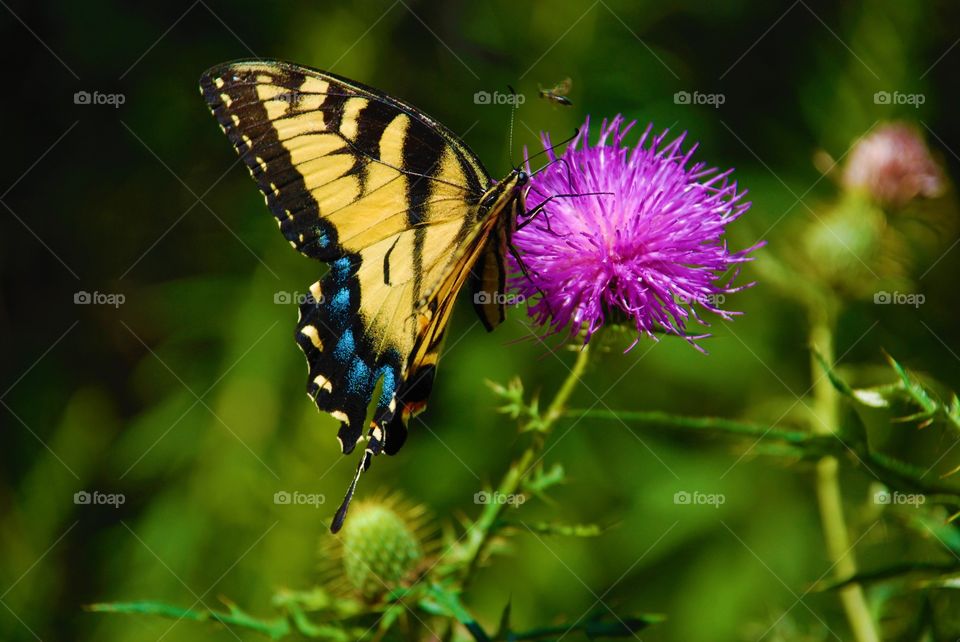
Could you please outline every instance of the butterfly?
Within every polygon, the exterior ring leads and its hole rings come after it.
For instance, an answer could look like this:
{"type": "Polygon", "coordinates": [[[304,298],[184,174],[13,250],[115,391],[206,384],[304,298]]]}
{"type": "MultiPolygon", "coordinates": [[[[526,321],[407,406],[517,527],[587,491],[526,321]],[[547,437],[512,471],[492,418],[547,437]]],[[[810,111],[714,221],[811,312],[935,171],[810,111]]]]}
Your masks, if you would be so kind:
{"type": "Polygon", "coordinates": [[[563,106],[571,106],[574,104],[566,96],[569,92],[573,83],[570,78],[565,78],[550,89],[539,88],[539,97],[563,106]]]}
{"type": "Polygon", "coordinates": [[[259,187],[285,238],[303,256],[330,264],[326,275],[309,287],[310,295],[300,306],[295,338],[308,360],[308,397],[341,423],[337,436],[342,454],[349,454],[365,439],[358,468],[330,527],[334,533],[341,529],[360,476],[379,453],[396,454],[406,441],[409,419],[424,409],[435,378],[441,346],[457,294],[469,279],[474,292],[474,308],[489,331],[505,319],[506,251],[518,218],[525,215],[526,170],[515,168],[501,181],[493,181],[475,154],[447,128],[411,105],[369,87],[334,74],[281,61],[254,60],[224,63],[207,70],[199,80],[202,96],[259,187]],[[376,389],[380,389],[367,434],[362,434],[376,389]]]}

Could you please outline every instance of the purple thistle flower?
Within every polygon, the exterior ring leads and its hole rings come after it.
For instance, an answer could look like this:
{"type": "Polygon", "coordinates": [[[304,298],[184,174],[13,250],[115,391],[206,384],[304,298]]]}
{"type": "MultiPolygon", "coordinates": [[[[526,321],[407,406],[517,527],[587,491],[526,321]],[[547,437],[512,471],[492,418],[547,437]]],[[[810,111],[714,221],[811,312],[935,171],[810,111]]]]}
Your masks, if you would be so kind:
{"type": "MultiPolygon", "coordinates": [[[[636,121],[627,124],[620,114],[609,122],[603,120],[597,145],[589,146],[589,118],[559,160],[532,176],[526,203],[530,213],[552,196],[605,192],[609,194],[552,198],[530,219],[522,219],[513,239],[527,275],[514,258],[511,285],[532,303],[528,308],[529,316],[555,333],[569,326],[571,335],[585,330],[585,343],[605,322],[630,320],[639,334],[654,338],[657,331],[685,337],[691,344],[708,335],[687,335],[686,324],[691,319],[706,327],[698,308],[728,319],[738,313],[720,309],[726,295],[753,285],[732,286],[738,270],[724,283],[721,277],[732,267],[752,259],[747,255],[763,243],[732,253],[723,238],[724,228],[750,208],[730,179],[732,170],[722,172],[690,161],[697,146],[682,151],[685,134],[666,144],[667,131],[653,136],[649,125],[632,151],[621,143],[636,121]]],[[[550,161],[556,160],[548,134],[541,135],[550,161]]]]}

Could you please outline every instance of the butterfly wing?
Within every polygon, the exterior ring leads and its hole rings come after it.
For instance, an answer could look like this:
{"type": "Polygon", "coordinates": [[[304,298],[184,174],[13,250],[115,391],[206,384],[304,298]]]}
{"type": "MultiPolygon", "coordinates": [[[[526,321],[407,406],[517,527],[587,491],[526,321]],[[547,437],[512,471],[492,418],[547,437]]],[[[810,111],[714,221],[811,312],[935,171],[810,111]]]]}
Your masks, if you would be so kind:
{"type": "Polygon", "coordinates": [[[505,258],[508,247],[508,219],[500,218],[491,234],[471,271],[471,279],[474,309],[487,330],[491,331],[505,320],[506,282],[508,276],[505,258]]]}
{"type": "Polygon", "coordinates": [[[405,440],[407,418],[424,407],[431,388],[442,336],[456,295],[496,222],[491,209],[480,204],[492,182],[478,160],[451,132],[411,106],[354,82],[320,71],[280,62],[251,61],[224,64],[211,69],[201,77],[202,94],[259,186],[286,239],[305,256],[331,263],[329,273],[310,288],[312,298],[301,306],[296,340],[306,354],[309,370],[308,393],[320,409],[342,421],[338,436],[343,453],[350,453],[361,438],[366,412],[379,381],[381,387],[364,461],[382,449],[393,455],[405,440]]]}

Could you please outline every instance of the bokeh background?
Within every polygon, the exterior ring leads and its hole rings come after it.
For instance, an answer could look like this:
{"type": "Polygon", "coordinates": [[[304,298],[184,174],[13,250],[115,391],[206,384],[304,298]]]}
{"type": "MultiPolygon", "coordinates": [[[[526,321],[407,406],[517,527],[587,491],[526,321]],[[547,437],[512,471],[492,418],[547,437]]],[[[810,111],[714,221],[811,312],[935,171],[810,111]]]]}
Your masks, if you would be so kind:
{"type": "MultiPolygon", "coordinates": [[[[283,294],[303,292],[325,269],[291,252],[197,92],[198,75],[216,62],[254,56],[280,58],[334,71],[406,99],[460,133],[496,177],[510,170],[507,106],[476,104],[473,94],[516,88],[526,99],[516,115],[513,157],[543,129],[561,138],[584,120],[620,113],[700,140],[699,160],[735,169],[754,206],[731,230],[731,244],[742,248],[764,237],[757,261],[796,242],[795,234],[838,189],[813,163],[818,151],[841,159],[856,139],[886,118],[913,121],[951,176],[960,168],[959,6],[950,2],[683,2],[422,2],[417,0],[336,2],[35,3],[6,0],[0,8],[0,41],[5,52],[0,238],[0,420],[3,424],[0,484],[0,637],[9,640],[230,640],[236,635],[212,624],[86,613],[84,603],[155,599],[186,606],[224,596],[256,614],[268,614],[277,587],[309,588],[317,579],[318,545],[356,462],[337,452],[334,422],[304,399],[304,359],[292,340],[296,311],[283,294]],[[536,88],[572,77],[571,109],[536,100],[536,88]],[[325,494],[321,507],[275,505],[273,495],[282,490],[325,494]],[[120,507],[74,504],[80,490],[124,494],[120,507]],[[876,91],[923,94],[922,106],[876,104],[876,91]],[[123,95],[121,106],[74,103],[79,91],[123,95]],[[676,104],[675,93],[723,94],[723,105],[676,104]],[[74,304],[77,292],[122,295],[122,304],[74,304]]],[[[642,634],[645,640],[831,639],[848,631],[835,593],[804,593],[827,569],[809,468],[764,458],[744,448],[610,422],[584,422],[554,434],[546,462],[561,462],[570,478],[549,503],[530,501],[523,518],[599,523],[608,529],[597,539],[516,537],[512,553],[479,572],[464,600],[491,629],[509,598],[517,625],[574,619],[602,602],[623,613],[661,612],[670,619],[642,634]],[[675,505],[673,495],[680,490],[725,494],[720,508],[675,505]]],[[[762,282],[726,303],[746,313],[733,323],[714,323],[706,357],[675,338],[605,354],[576,392],[574,405],[740,417],[789,426],[803,421],[810,378],[804,314],[796,304],[762,282]]],[[[398,458],[380,458],[363,480],[360,495],[389,487],[428,507],[438,524],[478,512],[473,494],[498,479],[523,444],[514,424],[499,414],[485,382],[521,377],[528,390],[554,391],[573,356],[532,340],[521,308],[493,335],[484,332],[464,300],[454,318],[432,403],[398,458]]],[[[960,386],[956,285],[960,254],[951,237],[920,269],[921,308],[857,302],[841,317],[836,348],[846,364],[878,364],[886,352],[954,389],[960,386]]],[[[882,528],[859,544],[862,565],[892,559],[905,553],[882,528]]],[[[867,506],[871,477],[854,471],[842,479],[852,505],[867,506]]]]}

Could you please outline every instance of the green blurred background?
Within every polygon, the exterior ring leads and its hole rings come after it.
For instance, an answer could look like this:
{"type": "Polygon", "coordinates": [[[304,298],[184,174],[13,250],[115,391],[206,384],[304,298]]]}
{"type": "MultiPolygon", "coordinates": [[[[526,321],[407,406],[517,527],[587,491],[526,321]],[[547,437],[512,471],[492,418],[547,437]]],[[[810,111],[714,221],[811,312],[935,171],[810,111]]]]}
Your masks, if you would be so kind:
{"type": "MultiPolygon", "coordinates": [[[[960,7],[950,2],[773,3],[741,0],[714,7],[684,1],[512,2],[181,2],[141,4],[95,1],[82,3],[11,2],[0,7],[0,32],[6,60],[0,225],[3,467],[0,489],[0,638],[11,640],[230,640],[236,635],[215,625],[85,613],[81,607],[92,602],[156,599],[186,606],[225,597],[263,615],[277,587],[309,588],[317,579],[318,545],[356,462],[338,455],[334,422],[305,399],[303,356],[292,340],[297,307],[275,302],[277,293],[304,292],[324,269],[291,251],[196,91],[199,74],[215,62],[255,56],[285,59],[337,72],[406,99],[463,135],[496,177],[509,171],[508,108],[474,103],[474,92],[516,89],[527,98],[517,113],[513,156],[542,129],[562,138],[585,118],[621,114],[681,132],[702,143],[697,159],[736,170],[754,205],[730,231],[735,248],[768,239],[757,260],[795,242],[792,231],[837,192],[811,161],[819,149],[841,158],[855,139],[883,118],[915,121],[952,176],[957,176],[960,7]],[[573,109],[558,108],[535,98],[537,88],[571,76],[573,109]],[[324,493],[329,501],[319,508],[274,505],[273,494],[281,490],[324,493]],[[122,507],[75,505],[74,492],[123,493],[122,507]],[[924,105],[876,105],[874,91],[924,93],[924,105]],[[123,294],[122,306],[73,304],[78,291],[123,294]],[[724,94],[722,106],[675,104],[677,91],[724,94]],[[74,104],[77,91],[123,94],[121,106],[74,104]]],[[[586,421],[554,435],[546,462],[563,462],[571,481],[552,495],[557,503],[527,502],[524,519],[562,518],[612,527],[597,539],[516,537],[513,553],[479,572],[465,601],[491,628],[509,598],[518,626],[576,618],[602,601],[618,612],[662,612],[670,619],[642,634],[644,640],[755,640],[779,619],[766,639],[835,639],[847,630],[835,594],[802,593],[828,569],[808,468],[756,457],[756,453],[656,431],[586,421]],[[672,495],[682,490],[725,494],[721,508],[676,506],[672,495]]],[[[746,313],[733,324],[714,323],[706,357],[677,339],[604,354],[575,394],[574,405],[743,417],[790,426],[803,420],[810,373],[803,312],[763,283],[727,301],[746,313]]],[[[554,391],[566,371],[543,345],[531,340],[520,308],[498,332],[487,335],[461,300],[429,408],[398,458],[379,458],[360,486],[361,496],[387,487],[428,506],[438,524],[478,512],[473,493],[498,479],[522,445],[513,423],[497,413],[485,381],[521,376],[528,390],[554,391]]],[[[919,282],[927,302],[920,308],[857,303],[842,317],[837,341],[843,364],[878,363],[884,350],[955,389],[960,385],[956,287],[960,249],[945,254],[919,282]]],[[[863,564],[904,554],[877,530],[861,543],[863,564]]],[[[852,504],[863,504],[870,491],[868,475],[852,474],[843,481],[852,504]]]]}

